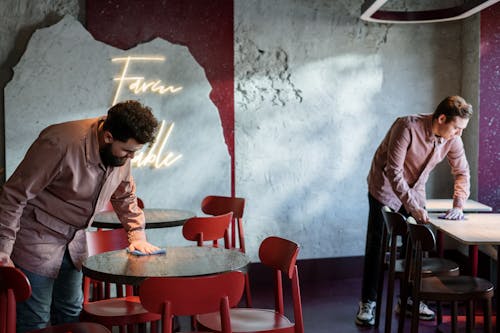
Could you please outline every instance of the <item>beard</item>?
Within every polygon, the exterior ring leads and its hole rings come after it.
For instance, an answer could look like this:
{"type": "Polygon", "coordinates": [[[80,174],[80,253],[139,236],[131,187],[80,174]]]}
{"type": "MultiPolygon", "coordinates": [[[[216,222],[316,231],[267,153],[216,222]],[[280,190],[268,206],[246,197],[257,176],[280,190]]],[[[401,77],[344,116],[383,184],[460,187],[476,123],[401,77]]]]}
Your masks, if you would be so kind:
{"type": "Polygon", "coordinates": [[[111,144],[106,144],[100,151],[100,156],[103,164],[107,167],[116,167],[123,166],[126,162],[128,158],[126,157],[118,157],[112,154],[111,144]]]}

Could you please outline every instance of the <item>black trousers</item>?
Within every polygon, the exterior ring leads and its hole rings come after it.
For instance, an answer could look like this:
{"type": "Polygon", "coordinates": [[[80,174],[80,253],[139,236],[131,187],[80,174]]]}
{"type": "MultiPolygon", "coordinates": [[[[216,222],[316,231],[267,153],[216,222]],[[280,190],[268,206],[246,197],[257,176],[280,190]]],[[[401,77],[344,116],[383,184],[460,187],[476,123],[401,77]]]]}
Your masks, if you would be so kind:
{"type": "MultiPolygon", "coordinates": [[[[382,237],[384,225],[384,221],[381,209],[385,205],[377,200],[370,194],[368,194],[369,208],[368,223],[366,239],[363,276],[362,285],[362,291],[361,300],[364,302],[369,301],[376,301],[378,280],[379,280],[380,268],[380,254],[384,247],[382,245],[382,237]]],[[[402,206],[399,212],[405,216],[410,216],[402,206]]],[[[403,250],[406,246],[406,240],[403,240],[403,250]]]]}

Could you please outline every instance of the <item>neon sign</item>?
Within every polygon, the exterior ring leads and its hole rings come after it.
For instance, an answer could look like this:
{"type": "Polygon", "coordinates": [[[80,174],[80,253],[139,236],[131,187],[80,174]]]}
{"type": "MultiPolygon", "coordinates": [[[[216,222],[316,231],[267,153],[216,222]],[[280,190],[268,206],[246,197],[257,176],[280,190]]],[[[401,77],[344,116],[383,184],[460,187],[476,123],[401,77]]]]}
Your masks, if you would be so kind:
{"type": "MultiPolygon", "coordinates": [[[[144,93],[148,92],[157,93],[162,95],[168,93],[176,93],[182,90],[183,86],[164,85],[161,80],[147,80],[142,76],[128,76],[128,71],[131,63],[135,61],[144,61],[148,62],[153,61],[165,61],[165,57],[134,57],[128,56],[126,57],[112,58],[112,62],[124,62],[121,74],[113,80],[118,82],[118,86],[112,104],[113,106],[118,100],[124,83],[132,81],[128,86],[129,90],[136,94],[144,93]]],[[[131,162],[134,167],[142,167],[161,168],[170,166],[182,157],[182,154],[176,154],[172,152],[163,152],[167,144],[169,138],[174,127],[174,121],[167,125],[165,120],[162,120],[154,143],[144,151],[137,153],[131,162]]]]}
{"type": "Polygon", "coordinates": [[[158,168],[167,167],[171,165],[183,156],[181,155],[176,155],[172,152],[168,152],[167,155],[162,157],[161,154],[165,146],[172,131],[174,126],[173,122],[166,126],[165,127],[166,122],[163,120],[161,124],[155,141],[151,147],[145,151],[137,153],[136,155],[132,160],[132,166],[139,167],[150,166],[153,168],[158,168]]]}
{"type": "Polygon", "coordinates": [[[178,92],[184,88],[181,86],[163,85],[161,80],[155,80],[145,81],[143,76],[127,76],[128,70],[132,61],[144,61],[148,62],[155,61],[165,61],[165,57],[134,57],[129,56],[125,57],[112,58],[112,62],[125,62],[120,76],[114,79],[114,81],[118,81],[118,87],[113,100],[112,105],[116,104],[119,95],[125,81],[133,81],[128,87],[130,91],[134,92],[136,94],[144,93],[149,91],[161,94],[178,92]]]}

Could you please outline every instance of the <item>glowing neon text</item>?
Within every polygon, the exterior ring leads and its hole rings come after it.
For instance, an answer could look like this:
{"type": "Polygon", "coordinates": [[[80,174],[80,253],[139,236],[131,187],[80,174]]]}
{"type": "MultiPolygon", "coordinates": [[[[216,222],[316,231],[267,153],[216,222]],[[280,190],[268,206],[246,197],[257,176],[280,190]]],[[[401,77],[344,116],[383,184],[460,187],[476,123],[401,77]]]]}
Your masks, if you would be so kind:
{"type": "Polygon", "coordinates": [[[166,85],[162,84],[162,81],[158,79],[146,81],[144,77],[140,76],[128,76],[128,71],[132,62],[137,61],[165,61],[165,57],[134,57],[129,56],[125,57],[112,58],[112,62],[123,62],[124,64],[120,76],[115,78],[114,81],[118,81],[118,85],[112,104],[113,106],[117,101],[124,83],[132,81],[128,86],[129,90],[136,94],[145,93],[149,90],[150,92],[162,94],[169,93],[176,93],[183,89],[183,86],[166,85]]]}
{"type": "Polygon", "coordinates": [[[160,126],[157,137],[153,145],[144,152],[138,152],[132,161],[132,166],[139,167],[150,166],[153,168],[158,168],[167,167],[171,165],[183,156],[180,154],[175,154],[169,151],[166,156],[162,157],[161,154],[165,147],[169,137],[174,127],[174,123],[171,123],[166,126],[166,122],[163,120],[160,126]]]}
{"type": "MultiPolygon", "coordinates": [[[[113,80],[118,82],[118,86],[112,104],[115,105],[119,99],[124,82],[133,82],[128,85],[129,90],[136,94],[150,92],[162,94],[180,92],[183,88],[182,86],[164,85],[161,80],[147,80],[142,76],[128,76],[128,71],[132,62],[137,61],[165,61],[165,57],[134,57],[128,56],[126,57],[112,58],[112,62],[124,62],[121,74],[113,80]]],[[[132,160],[132,166],[137,167],[144,167],[149,166],[152,168],[161,168],[170,166],[182,157],[182,154],[178,154],[171,152],[163,153],[174,126],[173,121],[166,126],[166,121],[162,119],[155,142],[148,148],[144,151],[139,152],[132,160]]]]}

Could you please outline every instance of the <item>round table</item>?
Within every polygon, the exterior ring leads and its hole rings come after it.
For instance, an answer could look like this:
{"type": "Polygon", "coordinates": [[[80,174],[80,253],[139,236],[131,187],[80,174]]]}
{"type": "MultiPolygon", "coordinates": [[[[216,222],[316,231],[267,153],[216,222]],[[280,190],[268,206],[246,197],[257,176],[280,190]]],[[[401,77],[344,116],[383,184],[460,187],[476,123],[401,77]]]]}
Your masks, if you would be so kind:
{"type": "MultiPolygon", "coordinates": [[[[195,217],[194,213],[189,211],[174,209],[157,209],[145,208],[143,211],[145,215],[146,229],[181,226],[190,218],[195,217]]],[[[105,211],[107,212],[102,212],[95,215],[92,227],[110,229],[121,228],[122,225],[114,211],[105,211]]]]}
{"type": "Polygon", "coordinates": [[[87,258],[83,265],[83,273],[90,278],[102,281],[123,284],[138,285],[147,277],[183,277],[208,275],[238,270],[245,272],[250,261],[246,255],[238,250],[209,247],[189,246],[185,247],[166,247],[166,254],[143,256],[138,256],[128,253],[125,249],[98,254],[87,258]]]}

